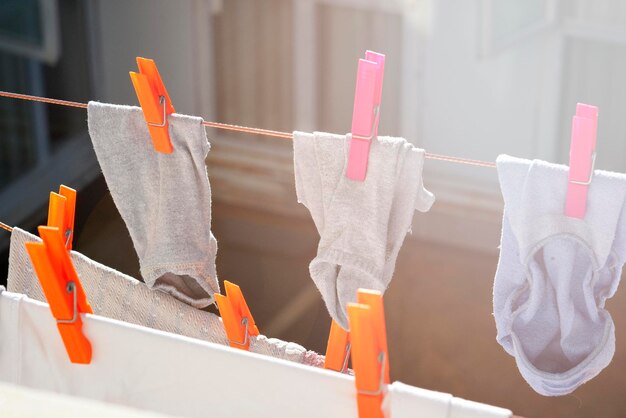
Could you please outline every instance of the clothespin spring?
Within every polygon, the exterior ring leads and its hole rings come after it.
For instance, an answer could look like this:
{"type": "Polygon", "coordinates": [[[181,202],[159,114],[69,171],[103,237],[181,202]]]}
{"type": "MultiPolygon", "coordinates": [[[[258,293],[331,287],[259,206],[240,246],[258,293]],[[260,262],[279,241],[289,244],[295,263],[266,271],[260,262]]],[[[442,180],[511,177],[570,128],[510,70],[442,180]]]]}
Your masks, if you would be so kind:
{"type": "Polygon", "coordinates": [[[67,247],[70,241],[70,239],[72,234],[72,230],[71,228],[67,228],[65,231],[65,239],[66,237],[65,246],[67,247]]]}
{"type": "Polygon", "coordinates": [[[162,106],[163,110],[163,122],[159,124],[148,122],[146,122],[148,125],[156,127],[165,127],[167,123],[167,114],[166,110],[165,96],[161,95],[160,97],[159,95],[159,104],[162,106]]]}
{"type": "Polygon", "coordinates": [[[358,394],[373,396],[377,396],[383,393],[383,390],[385,386],[384,380],[385,378],[385,371],[386,357],[384,352],[381,352],[378,357],[378,360],[381,365],[381,369],[379,386],[377,390],[373,391],[365,390],[358,390],[358,394]]]}
{"type": "Polygon", "coordinates": [[[569,180],[569,182],[573,184],[584,185],[589,185],[591,184],[594,172],[596,159],[596,151],[593,151],[591,158],[592,158],[592,163],[590,171],[588,180],[587,181],[583,181],[569,180]]]}
{"type": "MultiPolygon", "coordinates": [[[[249,333],[248,335],[249,327],[249,321],[247,317],[243,317],[241,321],[241,324],[245,327],[244,334],[244,338],[243,342],[234,341],[229,339],[229,343],[231,343],[240,346],[245,347],[248,345],[249,339],[249,333]]],[[[219,312],[219,304],[215,301],[214,300],[213,304],[217,309],[219,312]]],[[[347,363],[347,359],[346,357],[346,361],[347,363]]]]}
{"type": "Polygon", "coordinates": [[[248,346],[249,339],[248,328],[248,324],[249,322],[247,317],[243,317],[241,323],[245,327],[244,334],[244,338],[243,342],[234,341],[229,339],[230,343],[238,345],[244,347],[248,346]]]}
{"type": "Polygon", "coordinates": [[[78,308],[76,287],[74,281],[69,281],[67,285],[66,289],[68,293],[72,293],[73,297],[73,315],[72,319],[67,320],[61,319],[57,319],[57,323],[65,324],[69,324],[77,322],[78,312],[78,308]]]}
{"type": "Polygon", "coordinates": [[[351,344],[349,341],[346,346],[345,353],[345,355],[341,370],[342,374],[343,373],[347,370],[348,362],[350,354],[351,348],[351,344]]]}

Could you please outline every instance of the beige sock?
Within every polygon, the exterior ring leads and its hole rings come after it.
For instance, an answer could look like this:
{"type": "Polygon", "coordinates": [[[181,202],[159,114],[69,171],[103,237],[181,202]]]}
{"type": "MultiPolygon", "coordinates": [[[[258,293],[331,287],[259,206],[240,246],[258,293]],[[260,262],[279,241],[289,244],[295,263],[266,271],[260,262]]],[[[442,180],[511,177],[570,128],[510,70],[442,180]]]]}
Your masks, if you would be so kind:
{"type": "Polygon", "coordinates": [[[213,292],[219,292],[215,263],[217,243],[211,231],[211,193],[204,160],[210,147],[200,118],[174,114],[169,116],[169,130],[174,152],[170,154],[159,153],[154,150],[147,126],[140,108],[90,102],[88,108],[88,119],[89,131],[97,157],[114,201],[129,231],[139,258],[141,273],[148,286],[164,291],[195,307],[205,307],[213,302],[213,292]]]}
{"type": "Polygon", "coordinates": [[[422,186],[422,174],[424,151],[416,148],[401,138],[379,137],[372,142],[367,175],[364,183],[351,180],[344,175],[350,137],[321,133],[310,134],[294,132],[294,162],[298,201],[308,207],[320,235],[317,255],[310,265],[310,275],[320,291],[332,318],[344,328],[348,327],[346,312],[347,304],[356,300],[357,290],[363,288],[384,292],[392,278],[398,253],[411,224],[414,210],[428,211],[435,197],[422,186]]]}

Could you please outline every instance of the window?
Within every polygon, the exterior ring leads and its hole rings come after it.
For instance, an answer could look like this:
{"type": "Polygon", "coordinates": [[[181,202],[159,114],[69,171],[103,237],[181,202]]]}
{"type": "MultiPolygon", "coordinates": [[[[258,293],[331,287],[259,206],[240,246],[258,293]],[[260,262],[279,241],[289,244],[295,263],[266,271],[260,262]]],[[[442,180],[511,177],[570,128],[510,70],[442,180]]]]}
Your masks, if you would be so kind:
{"type": "MultiPolygon", "coordinates": [[[[45,43],[42,38],[47,31],[41,21],[42,6],[36,1],[11,0],[0,3],[0,65],[0,90],[86,102],[90,96],[89,69],[89,56],[84,30],[86,22],[85,2],[78,0],[64,0],[58,4],[58,12],[61,46],[58,56],[54,61],[44,59],[45,52],[37,54],[32,51],[45,49],[45,43]],[[7,42],[9,38],[15,39],[13,43],[7,42]],[[23,50],[18,47],[24,45],[23,50]]],[[[0,190],[39,165],[46,163],[64,142],[87,129],[83,112],[60,107],[18,100],[2,98],[0,102],[0,190]]]]}

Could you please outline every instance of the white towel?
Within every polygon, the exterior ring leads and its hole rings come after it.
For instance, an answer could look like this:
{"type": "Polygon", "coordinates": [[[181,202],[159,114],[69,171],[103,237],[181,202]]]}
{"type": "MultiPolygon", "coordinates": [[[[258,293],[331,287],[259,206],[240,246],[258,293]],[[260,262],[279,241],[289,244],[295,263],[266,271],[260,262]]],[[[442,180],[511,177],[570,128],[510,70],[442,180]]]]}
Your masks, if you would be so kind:
{"type": "MultiPolygon", "coordinates": [[[[0,381],[19,384],[27,387],[109,402],[181,417],[187,417],[358,418],[354,377],[331,371],[309,367],[240,350],[155,330],[90,314],[82,315],[84,334],[92,344],[93,356],[90,365],[77,365],[70,362],[48,305],[4,290],[0,286],[0,381]]],[[[480,404],[463,402],[455,403],[456,399],[446,395],[448,415],[420,415],[422,409],[433,412],[446,410],[446,405],[436,405],[438,394],[396,383],[391,385],[386,397],[390,404],[393,418],[414,417],[443,418],[508,418],[506,411],[480,404]],[[422,396],[426,392],[435,396],[422,396]]]]}
{"type": "Polygon", "coordinates": [[[93,356],[90,365],[71,364],[48,305],[0,288],[0,380],[33,388],[114,403],[180,417],[202,417],[343,418],[357,418],[354,379],[347,375],[302,365],[233,348],[147,328],[90,314],[82,315],[84,333],[92,345],[93,356]]]}
{"type": "Polygon", "coordinates": [[[407,385],[400,382],[395,382],[389,386],[383,402],[383,410],[385,417],[392,418],[510,418],[512,414],[510,410],[458,398],[448,394],[419,388],[407,385]]]}

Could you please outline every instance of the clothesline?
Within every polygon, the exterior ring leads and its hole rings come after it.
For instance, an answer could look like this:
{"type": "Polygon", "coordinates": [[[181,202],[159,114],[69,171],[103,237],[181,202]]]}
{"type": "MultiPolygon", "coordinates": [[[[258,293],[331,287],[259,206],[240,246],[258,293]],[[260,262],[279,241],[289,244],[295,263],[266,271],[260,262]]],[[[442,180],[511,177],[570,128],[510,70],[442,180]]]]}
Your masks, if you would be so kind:
{"type": "MultiPolygon", "coordinates": [[[[261,135],[284,139],[293,140],[293,133],[242,126],[217,122],[204,121],[201,123],[205,126],[225,130],[261,135]]],[[[0,91],[0,97],[5,97],[23,100],[27,100],[65,106],[85,109],[89,106],[85,103],[35,96],[4,91],[0,91]]],[[[476,166],[490,168],[496,168],[495,163],[491,162],[450,156],[426,152],[425,157],[429,159],[476,166]]]]}
{"type": "MultiPolygon", "coordinates": [[[[294,135],[291,133],[265,129],[242,126],[217,122],[204,121],[201,123],[205,126],[219,129],[267,136],[276,138],[292,140],[294,135]]],[[[22,100],[25,100],[85,109],[89,106],[85,103],[51,98],[3,91],[0,90],[0,97],[4,97],[22,100]]],[[[491,162],[450,156],[426,152],[425,157],[429,159],[449,162],[489,168],[496,168],[495,163],[491,162]]],[[[12,233],[12,227],[4,223],[0,222],[0,228],[12,233]]]]}

